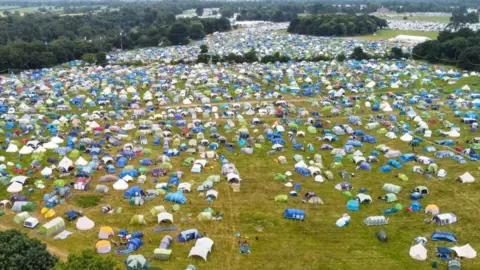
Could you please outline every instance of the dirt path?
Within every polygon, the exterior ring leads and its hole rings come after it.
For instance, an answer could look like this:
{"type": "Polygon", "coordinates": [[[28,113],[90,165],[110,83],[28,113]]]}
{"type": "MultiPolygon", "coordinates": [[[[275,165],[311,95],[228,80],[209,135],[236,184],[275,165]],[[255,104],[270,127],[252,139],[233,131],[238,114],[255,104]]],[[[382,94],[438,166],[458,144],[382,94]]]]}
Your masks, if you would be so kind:
{"type": "MultiPolygon", "coordinates": [[[[50,253],[59,258],[60,261],[66,262],[68,257],[68,253],[43,241],[42,241],[47,247],[47,249],[50,253]]],[[[3,230],[16,229],[15,227],[4,224],[0,224],[0,230],[3,230]]],[[[29,236],[34,237],[35,237],[32,230],[32,232],[28,233],[29,236]]]]}

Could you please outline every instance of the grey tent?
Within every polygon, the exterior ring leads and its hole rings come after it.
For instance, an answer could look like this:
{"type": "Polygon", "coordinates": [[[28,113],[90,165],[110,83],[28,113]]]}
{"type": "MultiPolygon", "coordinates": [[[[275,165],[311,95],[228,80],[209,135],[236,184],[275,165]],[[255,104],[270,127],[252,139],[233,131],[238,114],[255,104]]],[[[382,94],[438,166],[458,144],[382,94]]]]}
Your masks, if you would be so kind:
{"type": "Polygon", "coordinates": [[[386,232],[383,230],[379,230],[381,231],[377,231],[376,234],[377,239],[382,242],[386,242],[388,241],[386,232]]]}

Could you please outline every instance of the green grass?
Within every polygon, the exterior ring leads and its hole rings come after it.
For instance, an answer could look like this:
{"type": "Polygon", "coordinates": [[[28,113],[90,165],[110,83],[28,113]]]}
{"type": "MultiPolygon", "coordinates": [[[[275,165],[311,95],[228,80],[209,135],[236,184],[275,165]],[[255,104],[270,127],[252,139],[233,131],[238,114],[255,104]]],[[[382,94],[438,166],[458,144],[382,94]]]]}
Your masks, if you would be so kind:
{"type": "Polygon", "coordinates": [[[413,21],[428,22],[432,22],[449,23],[450,16],[438,16],[418,15],[414,15],[410,16],[409,14],[405,14],[385,15],[377,14],[376,16],[384,19],[393,20],[404,20],[404,17],[407,17],[407,20],[404,21],[413,21]]]}
{"type": "MultiPolygon", "coordinates": [[[[388,160],[380,154],[380,163],[374,164],[372,172],[355,171],[356,176],[351,180],[354,186],[353,195],[364,186],[375,201],[369,205],[362,205],[360,212],[348,212],[345,207],[348,199],[333,187],[342,180],[334,169],[335,181],[316,184],[311,177],[303,177],[293,172],[292,182],[302,184],[299,197],[290,197],[287,203],[274,202],[275,195],[286,194],[293,189],[285,187],[284,183],[272,180],[275,174],[293,170],[294,163],[292,156],[298,153],[307,158],[319,152],[323,157],[323,163],[326,168],[332,163],[333,157],[328,151],[317,150],[325,142],[314,139],[321,134],[308,134],[296,140],[315,145],[316,153],[292,151],[290,141],[286,151],[272,156],[268,155],[271,145],[266,143],[251,156],[238,154],[238,149],[232,153],[221,147],[218,152],[236,165],[243,179],[240,193],[234,193],[229,185],[222,180],[213,187],[219,192],[219,198],[209,203],[195,191],[186,195],[189,202],[173,215],[175,224],[180,230],[176,232],[153,233],[152,228],[157,223],[149,211],[153,206],[162,205],[171,213],[173,203],[164,201],[162,196],[148,202],[143,206],[130,206],[121,191],[110,190],[98,203],[98,195],[92,191],[98,183],[98,178],[106,173],[99,171],[95,173],[91,182],[92,190],[86,191],[74,191],[67,204],[54,207],[58,216],[69,210],[85,207],[83,214],[96,222],[96,227],[90,231],[80,231],[75,228],[75,222],[69,222],[66,229],[73,232],[69,238],[61,241],[39,236],[33,232],[12,222],[14,213],[7,209],[6,214],[0,218],[0,223],[27,232],[52,246],[70,253],[92,248],[97,240],[99,226],[112,226],[117,233],[122,227],[132,231],[143,231],[145,243],[136,253],[149,257],[165,235],[176,236],[181,230],[195,228],[215,241],[214,248],[207,261],[187,257],[194,241],[182,244],[174,242],[171,247],[173,251],[169,261],[151,261],[154,265],[167,269],[183,269],[189,264],[194,264],[200,269],[422,269],[429,269],[431,260],[435,260],[435,246],[440,245],[450,247],[454,244],[428,242],[429,260],[422,262],[414,261],[407,254],[414,238],[420,236],[429,237],[435,229],[455,232],[461,245],[470,243],[474,249],[480,250],[480,232],[475,229],[479,213],[480,189],[478,183],[462,185],[454,181],[457,176],[467,171],[480,178],[476,163],[471,162],[461,166],[451,159],[439,159],[440,168],[447,169],[448,175],[444,180],[435,179],[427,180],[411,171],[414,163],[404,164],[404,169],[394,169],[392,173],[379,173],[378,168],[388,160]],[[427,217],[422,213],[403,212],[390,216],[390,224],[382,227],[368,227],[363,224],[363,219],[372,215],[381,215],[381,210],[395,206],[376,199],[385,193],[380,189],[384,183],[392,183],[404,187],[397,197],[405,207],[411,203],[408,190],[420,185],[426,185],[432,193],[420,201],[423,206],[433,203],[438,205],[442,213],[455,212],[459,218],[459,223],[443,227],[422,222],[427,217]],[[223,221],[199,222],[195,217],[208,206],[223,214],[223,221]],[[307,210],[307,219],[302,222],[283,219],[283,212],[287,207],[307,210]],[[313,191],[323,199],[325,205],[310,205],[301,203],[302,195],[308,191],[313,191]],[[248,237],[252,254],[239,255],[237,232],[248,237]],[[129,220],[135,214],[144,214],[150,222],[147,226],[129,225],[129,220]],[[347,212],[352,216],[351,224],[344,229],[335,228],[335,221],[347,212]],[[123,207],[123,214],[100,214],[100,208],[107,203],[115,208],[123,207]],[[375,237],[375,232],[382,228],[388,233],[389,243],[380,243],[375,237]],[[398,172],[406,173],[409,178],[408,182],[402,182],[393,176],[398,172]],[[280,165],[274,161],[280,154],[288,158],[288,164],[280,165]],[[95,201],[99,205],[93,206],[91,201],[95,201]]],[[[209,176],[219,174],[221,166],[218,161],[209,160],[209,164],[201,174],[192,174],[188,168],[181,165],[183,160],[191,155],[184,153],[172,159],[174,170],[183,170],[185,174],[181,181],[195,181],[193,190],[209,176]]],[[[381,143],[404,152],[411,152],[411,147],[399,140],[390,140],[373,130],[365,132],[376,137],[381,143]]],[[[437,81],[437,85],[449,92],[466,84],[479,83],[477,78],[464,78],[455,85],[444,85],[437,81]]],[[[52,180],[45,180],[48,187],[44,190],[37,190],[29,197],[41,207],[43,194],[52,190],[52,180]]],[[[479,260],[463,260],[464,269],[480,269],[479,260]]],[[[324,119],[336,123],[348,123],[346,115],[324,119]]],[[[154,158],[162,153],[162,148],[148,145],[154,152],[146,157],[154,158]]],[[[319,107],[313,109],[308,102],[295,102],[298,107],[320,111],[319,107]]],[[[145,189],[155,188],[149,173],[147,183],[139,186],[145,189]]],[[[460,118],[453,118],[451,110],[442,109],[448,113],[448,120],[458,124],[460,118]]],[[[465,138],[470,136],[462,125],[462,138],[458,139],[464,147],[465,138]]],[[[339,142],[331,143],[335,147],[342,147],[346,141],[346,136],[341,136],[339,142]]],[[[353,173],[355,166],[344,159],[344,168],[353,173]]],[[[369,153],[375,145],[366,144],[360,149],[365,153],[369,153]]],[[[109,254],[120,264],[127,256],[109,254]]],[[[0,190],[0,199],[7,198],[9,195],[2,186],[0,190]]],[[[433,157],[420,150],[429,143],[423,143],[415,150],[424,155],[433,157]]],[[[230,141],[235,132],[227,133],[220,127],[221,135],[226,134],[230,141]]],[[[271,117],[264,117],[269,125],[278,120],[271,117]]],[[[441,123],[431,124],[432,131],[441,128],[441,123]]],[[[128,163],[139,167],[139,157],[128,163]]],[[[43,224],[47,220],[38,213],[34,213],[43,224]]],[[[167,182],[169,177],[161,177],[158,182],[167,182]]],[[[27,166],[31,160],[21,160],[22,165],[27,166]]],[[[107,151],[114,155],[119,149],[115,148],[107,151]]],[[[431,111],[432,118],[436,119],[437,111],[431,111]]],[[[16,156],[6,154],[7,160],[11,160],[16,156]]],[[[74,178],[62,177],[67,183],[74,178]]],[[[253,136],[263,133],[263,128],[257,127],[260,131],[253,136]]],[[[392,91],[410,91],[402,88],[392,91]]],[[[286,99],[296,100],[287,94],[286,99]]],[[[47,156],[58,156],[49,152],[47,156]]],[[[153,140],[152,136],[148,136],[149,142],[153,140]]],[[[430,140],[441,139],[433,136],[430,140]]],[[[226,120],[217,120],[222,124],[226,120]]],[[[178,88],[184,87],[179,83],[178,88]]]]}
{"type": "Polygon", "coordinates": [[[104,196],[98,195],[89,195],[85,196],[79,196],[75,197],[75,201],[78,206],[83,208],[87,208],[96,206],[102,201],[102,197],[104,196]]]}
{"type": "Polygon", "coordinates": [[[0,5],[0,6],[0,11],[12,9],[19,8],[19,6],[2,5],[0,5]]]}
{"type": "Polygon", "coordinates": [[[375,35],[373,34],[369,35],[365,35],[353,37],[349,37],[349,39],[371,40],[388,40],[388,39],[396,37],[398,35],[402,35],[423,36],[428,37],[432,39],[436,39],[438,36],[438,32],[426,32],[422,31],[404,30],[378,30],[375,35]]]}

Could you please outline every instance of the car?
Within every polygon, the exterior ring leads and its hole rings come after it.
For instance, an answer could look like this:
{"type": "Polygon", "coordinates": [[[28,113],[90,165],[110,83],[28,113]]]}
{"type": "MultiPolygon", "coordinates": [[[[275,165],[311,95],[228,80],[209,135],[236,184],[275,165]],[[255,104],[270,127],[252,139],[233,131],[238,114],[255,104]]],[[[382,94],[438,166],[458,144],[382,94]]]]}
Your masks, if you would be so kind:
{"type": "Polygon", "coordinates": [[[30,217],[26,219],[24,223],[24,227],[28,228],[33,229],[40,224],[39,223],[39,222],[37,218],[33,217],[30,217]]]}

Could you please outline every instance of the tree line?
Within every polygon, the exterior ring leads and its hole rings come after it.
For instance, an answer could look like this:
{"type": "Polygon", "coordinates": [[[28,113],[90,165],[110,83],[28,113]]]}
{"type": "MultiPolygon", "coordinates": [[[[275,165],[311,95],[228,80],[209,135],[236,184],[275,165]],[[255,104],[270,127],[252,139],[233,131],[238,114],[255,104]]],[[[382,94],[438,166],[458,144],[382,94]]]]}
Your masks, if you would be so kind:
{"type": "MultiPolygon", "coordinates": [[[[131,8],[122,8],[118,10],[80,16],[61,16],[53,14],[27,14],[23,16],[12,14],[0,18],[0,71],[15,69],[34,69],[46,67],[76,59],[81,59],[84,54],[91,54],[87,59],[92,59],[91,55],[110,51],[115,48],[130,49],[138,47],[177,45],[188,44],[189,40],[202,39],[206,34],[231,30],[231,26],[229,20],[225,18],[208,18],[202,19],[196,18],[176,20],[175,13],[167,8],[157,9],[150,7],[143,8],[138,5],[131,8]]],[[[102,55],[94,59],[104,61],[102,55]]]]}
{"type": "Polygon", "coordinates": [[[329,14],[322,14],[320,15],[314,15],[298,17],[292,20],[290,23],[287,31],[290,33],[297,34],[320,36],[346,36],[370,34],[381,28],[387,27],[387,21],[374,16],[364,15],[359,16],[355,15],[329,14]]]}
{"type": "Polygon", "coordinates": [[[437,63],[442,64],[455,65],[459,68],[470,70],[480,71],[480,31],[474,31],[468,28],[463,28],[455,32],[445,31],[441,32],[436,40],[427,41],[418,45],[413,48],[412,55],[414,59],[425,60],[431,63],[437,63]]]}

